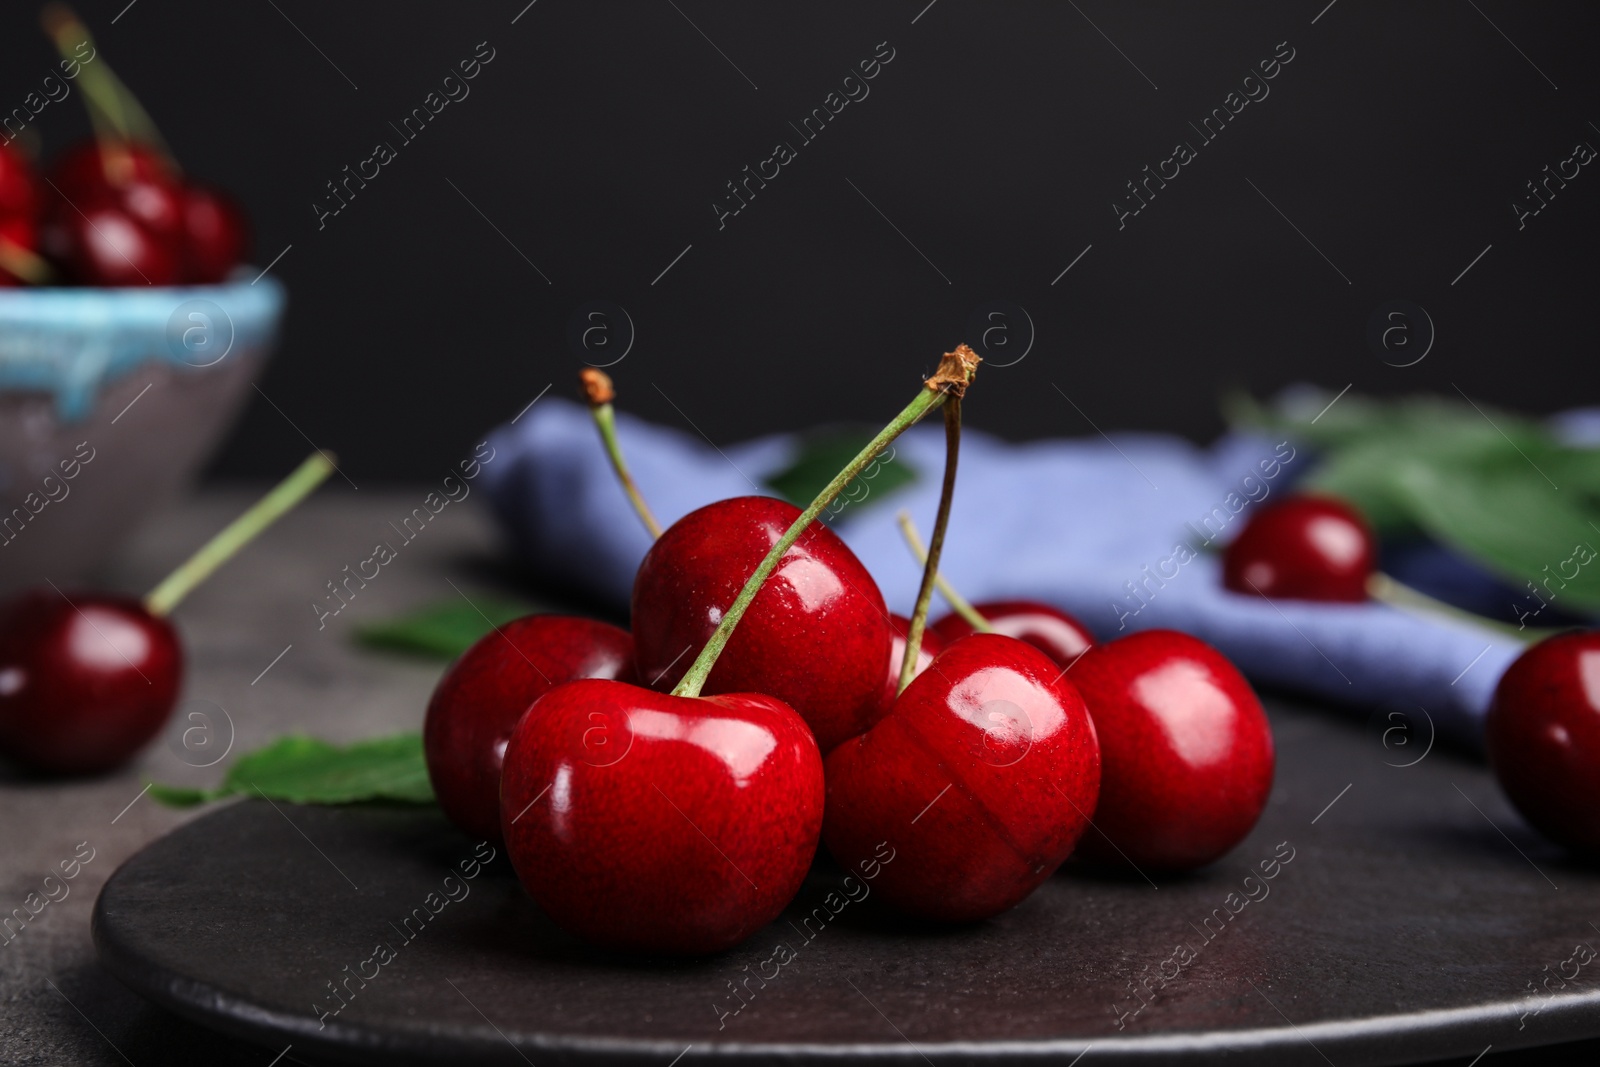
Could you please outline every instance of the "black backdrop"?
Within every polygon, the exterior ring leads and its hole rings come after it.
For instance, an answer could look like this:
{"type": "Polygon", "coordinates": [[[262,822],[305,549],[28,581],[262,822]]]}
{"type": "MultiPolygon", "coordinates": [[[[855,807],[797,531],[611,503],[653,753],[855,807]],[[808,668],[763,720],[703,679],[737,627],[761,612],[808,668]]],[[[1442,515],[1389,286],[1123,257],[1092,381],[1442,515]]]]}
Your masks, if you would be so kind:
{"type": "MultiPolygon", "coordinates": [[[[1600,145],[1595,56],[1600,8],[1589,4],[1434,3],[978,4],[963,0],[757,5],[692,1],[313,4],[303,0],[85,0],[78,7],[191,172],[233,188],[254,213],[258,265],[274,258],[293,301],[284,341],[261,386],[284,414],[255,397],[212,473],[280,475],[306,448],[288,416],[360,481],[418,477],[446,462],[545,388],[570,393],[583,350],[570,342],[575,311],[602,306],[588,359],[606,363],[633,341],[614,373],[627,409],[725,441],[825,419],[882,420],[956,340],[979,342],[985,308],[994,362],[972,399],[971,423],[1013,438],[1133,428],[1168,429],[1205,439],[1222,426],[1216,399],[1233,386],[1264,394],[1296,380],[1383,394],[1429,389],[1538,412],[1592,400],[1599,168],[1579,164],[1575,144],[1600,145]],[[379,141],[395,153],[335,216],[327,185],[372,156],[379,141]],[[1548,166],[1572,177],[1520,223],[1514,205],[1548,166]],[[773,176],[736,215],[718,216],[746,166],[773,176]],[[1135,216],[1127,184],[1148,168],[1171,177],[1135,216]],[[1368,341],[1374,313],[1407,300],[1387,350],[1368,341]],[[410,142],[394,126],[446,92],[456,94],[410,142]],[[797,126],[830,103],[839,110],[809,142],[797,126]],[[444,81],[476,53],[492,57],[469,82],[444,81]],[[1185,141],[1194,158],[1166,163],[1185,141]]],[[[11,2],[0,22],[0,100],[20,102],[54,60],[28,2],[11,2]]],[[[52,152],[87,129],[77,99],[47,108],[36,124],[52,152]]]]}

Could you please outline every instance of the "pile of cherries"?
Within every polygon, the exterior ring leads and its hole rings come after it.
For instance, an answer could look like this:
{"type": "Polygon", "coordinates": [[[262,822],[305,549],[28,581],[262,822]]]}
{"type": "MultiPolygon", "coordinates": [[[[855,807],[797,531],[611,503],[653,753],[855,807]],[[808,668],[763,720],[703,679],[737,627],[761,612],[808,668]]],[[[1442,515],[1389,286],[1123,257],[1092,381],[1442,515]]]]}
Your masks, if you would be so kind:
{"type": "Polygon", "coordinates": [[[1182,632],[1151,630],[1099,645],[1074,618],[1042,603],[978,604],[983,630],[957,615],[940,619],[926,632],[909,685],[896,693],[909,620],[890,614],[871,574],[833,530],[807,526],[757,592],[693,696],[679,686],[763,560],[802,512],[772,497],[738,497],[700,507],[661,533],[636,571],[629,630],[574,616],[530,615],[483,637],[447,671],[428,706],[423,740],[430,776],[444,813],[469,834],[502,841],[529,895],[560,925],[596,946],[643,952],[708,953],[730,948],[775,919],[800,887],[821,842],[845,869],[875,872],[875,887],[890,904],[918,918],[955,922],[983,919],[1021,902],[1078,849],[1088,859],[1164,872],[1213,862],[1245,838],[1266,806],[1274,771],[1273,740],[1263,708],[1242,675],[1215,649],[1182,632]]]}
{"type": "MultiPolygon", "coordinates": [[[[482,638],[446,672],[428,707],[423,741],[430,775],[444,813],[469,834],[503,841],[526,890],[557,923],[591,944],[628,951],[697,954],[727,950],[775,919],[796,893],[821,843],[846,870],[871,872],[885,901],[914,917],[953,922],[980,920],[1018,904],[1072,855],[1091,862],[1170,872],[1201,868],[1236,847],[1260,818],[1272,787],[1275,749],[1267,717],[1247,681],[1220,652],[1186,633],[1152,629],[1099,644],[1077,620],[1046,604],[1014,600],[976,605],[974,616],[947,615],[925,630],[909,686],[898,685],[909,620],[889,613],[872,575],[829,528],[808,526],[758,591],[695,696],[672,693],[757,568],[801,512],[779,499],[740,496],[699,508],[660,533],[634,577],[630,630],[575,616],[529,615],[482,638]]],[[[1511,798],[1536,826],[1569,845],[1600,848],[1600,633],[1556,636],[1529,651],[1502,680],[1488,727],[1494,765],[1511,798]]],[[[1364,600],[1378,553],[1362,517],[1337,500],[1301,495],[1259,509],[1225,553],[1224,584],[1249,595],[1349,602],[1364,600]]],[[[625,489],[638,496],[611,438],[607,441],[625,489]]]]}
{"type": "MultiPolygon", "coordinates": [[[[69,284],[106,287],[212,284],[223,281],[246,257],[249,241],[247,220],[240,206],[223,191],[187,179],[153,136],[102,126],[96,138],[69,149],[42,175],[13,143],[0,145],[0,286],[69,284]]],[[[82,83],[92,114],[143,115],[122,84],[111,77],[90,78],[86,64],[82,83]],[[117,100],[96,100],[109,93],[117,100]]],[[[87,40],[86,32],[74,21],[60,33],[87,40]]],[[[92,57],[96,75],[104,73],[104,57],[92,57]]]]}

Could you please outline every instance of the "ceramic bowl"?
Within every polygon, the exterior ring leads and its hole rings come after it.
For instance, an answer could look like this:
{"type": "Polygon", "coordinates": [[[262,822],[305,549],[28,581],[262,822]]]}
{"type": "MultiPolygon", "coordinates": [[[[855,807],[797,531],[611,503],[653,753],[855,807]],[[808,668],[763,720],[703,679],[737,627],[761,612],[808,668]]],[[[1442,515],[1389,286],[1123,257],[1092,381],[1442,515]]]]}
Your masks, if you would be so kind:
{"type": "Polygon", "coordinates": [[[285,304],[284,288],[275,279],[242,270],[235,279],[220,285],[110,289],[76,288],[0,289],[0,590],[52,581],[62,586],[91,578],[149,511],[170,500],[193,478],[235,418],[274,345],[285,304]]]}

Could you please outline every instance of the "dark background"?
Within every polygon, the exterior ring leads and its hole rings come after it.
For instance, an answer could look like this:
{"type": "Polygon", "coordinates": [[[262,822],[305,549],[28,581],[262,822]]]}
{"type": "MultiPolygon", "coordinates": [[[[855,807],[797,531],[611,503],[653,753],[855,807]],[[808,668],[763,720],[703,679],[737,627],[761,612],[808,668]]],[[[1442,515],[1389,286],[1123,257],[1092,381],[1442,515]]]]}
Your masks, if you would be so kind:
{"type": "MultiPolygon", "coordinates": [[[[968,411],[973,424],[1015,438],[1147,427],[1207,438],[1222,428],[1217,397],[1236,386],[1264,396],[1296,380],[1383,394],[1430,390],[1535,412],[1591,401],[1599,175],[1585,169],[1519,232],[1511,202],[1581,139],[1600,146],[1595,57],[1600,7],[1581,4],[1297,2],[1194,5],[974,4],[967,0],[761,5],[662,0],[646,3],[310,3],[305,0],[99,0],[78,4],[107,58],[148,107],[190,173],[231,187],[254,214],[258,266],[290,247],[274,268],[292,293],[287,333],[261,385],[282,415],[256,395],[211,473],[274,478],[306,451],[289,418],[360,481],[419,477],[440,468],[548,386],[570,395],[581,355],[566,339],[574,309],[595,298],[625,307],[637,334],[627,358],[612,368],[625,409],[723,441],[836,418],[882,421],[945,350],[972,333],[973,311],[997,298],[1025,307],[1037,337],[1024,361],[986,373],[968,411]],[[1421,364],[1389,367],[1365,341],[1369,316],[1394,298],[1425,307],[1438,338],[1421,364]],[[814,143],[801,146],[790,128],[885,40],[896,56],[814,143]],[[1202,146],[1191,128],[1285,40],[1296,56],[1214,143],[1202,146]],[[392,127],[486,40],[496,57],[412,144],[402,144],[392,127]],[[711,203],[783,139],[799,156],[720,232],[711,203]],[[1199,155],[1122,231],[1110,204],[1184,139],[1199,155]],[[321,230],[312,204],[382,139],[399,155],[321,230]]],[[[10,3],[0,25],[0,100],[19,102],[54,66],[31,3],[10,3]]],[[[87,130],[78,94],[40,115],[43,150],[52,153],[87,130]]],[[[1025,348],[1027,327],[1012,312],[1010,353],[1025,348]]]]}

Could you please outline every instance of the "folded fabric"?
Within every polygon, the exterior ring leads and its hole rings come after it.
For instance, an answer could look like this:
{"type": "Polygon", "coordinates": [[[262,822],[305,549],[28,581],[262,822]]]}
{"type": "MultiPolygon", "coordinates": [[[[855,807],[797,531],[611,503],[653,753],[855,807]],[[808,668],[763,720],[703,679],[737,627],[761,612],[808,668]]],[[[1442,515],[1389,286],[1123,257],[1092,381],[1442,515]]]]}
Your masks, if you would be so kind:
{"type": "MultiPolygon", "coordinates": [[[[1026,598],[1049,602],[1077,616],[1102,640],[1156,626],[1189,632],[1217,646],[1253,680],[1326,698],[1365,713],[1401,711],[1463,745],[1481,747],[1482,721],[1499,676],[1524,647],[1503,631],[1467,620],[1402,611],[1383,603],[1337,604],[1268,599],[1224,590],[1216,548],[1233,536],[1253,507],[1282,494],[1310,465],[1310,457],[1289,442],[1233,433],[1206,449],[1171,436],[1143,434],[1011,444],[969,429],[964,433],[956,495],[941,570],[971,600],[1026,598]]],[[[610,470],[585,407],[549,398],[490,437],[497,457],[483,468],[487,494],[515,548],[544,579],[625,609],[637,566],[651,543],[610,470]]],[[[696,436],[618,415],[618,434],[637,481],[663,524],[722,497],[768,493],[762,479],[786,468],[801,445],[797,436],[777,435],[723,448],[696,436]]],[[[922,476],[874,500],[870,480],[830,523],[874,574],[892,611],[909,614],[921,575],[896,526],[896,512],[908,509],[926,535],[936,509],[944,450],[942,429],[923,425],[895,442],[896,455],[922,476]]]]}

